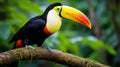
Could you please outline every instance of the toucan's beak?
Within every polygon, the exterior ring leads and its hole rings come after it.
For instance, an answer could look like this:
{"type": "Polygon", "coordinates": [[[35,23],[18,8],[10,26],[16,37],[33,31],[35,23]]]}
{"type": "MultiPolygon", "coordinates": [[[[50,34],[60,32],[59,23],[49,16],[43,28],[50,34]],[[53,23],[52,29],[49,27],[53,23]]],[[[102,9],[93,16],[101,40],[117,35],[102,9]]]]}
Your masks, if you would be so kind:
{"type": "Polygon", "coordinates": [[[74,8],[68,6],[64,6],[63,4],[60,15],[65,18],[78,22],[90,28],[91,29],[92,25],[91,27],[91,22],[90,21],[85,14],[84,14],[80,11],[74,8]]]}

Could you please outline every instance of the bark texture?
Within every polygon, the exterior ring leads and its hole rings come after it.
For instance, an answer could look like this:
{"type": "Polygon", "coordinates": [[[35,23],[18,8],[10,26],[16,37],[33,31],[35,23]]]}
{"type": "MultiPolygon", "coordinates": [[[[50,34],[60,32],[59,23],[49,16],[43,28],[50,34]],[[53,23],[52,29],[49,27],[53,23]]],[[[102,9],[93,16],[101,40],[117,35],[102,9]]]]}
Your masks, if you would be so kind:
{"type": "Polygon", "coordinates": [[[71,54],[69,54],[65,52],[60,51],[52,49],[49,50],[46,48],[37,47],[33,49],[31,48],[20,48],[8,51],[1,53],[0,54],[0,66],[1,66],[11,63],[15,61],[26,60],[38,59],[47,60],[62,64],[66,65],[70,67],[110,67],[105,65],[104,65],[93,60],[90,60],[86,58],[82,58],[75,56],[71,54]]]}

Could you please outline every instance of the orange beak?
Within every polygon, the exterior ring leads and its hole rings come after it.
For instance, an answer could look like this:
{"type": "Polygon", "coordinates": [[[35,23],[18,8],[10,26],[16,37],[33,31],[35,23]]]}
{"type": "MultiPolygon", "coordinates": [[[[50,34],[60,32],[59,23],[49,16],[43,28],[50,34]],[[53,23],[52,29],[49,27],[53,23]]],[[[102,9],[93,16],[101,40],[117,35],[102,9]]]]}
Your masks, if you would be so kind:
{"type": "Polygon", "coordinates": [[[89,20],[85,14],[78,10],[74,8],[67,6],[62,6],[61,14],[60,15],[65,18],[78,22],[86,26],[91,29],[92,27],[90,20],[89,20]]]}

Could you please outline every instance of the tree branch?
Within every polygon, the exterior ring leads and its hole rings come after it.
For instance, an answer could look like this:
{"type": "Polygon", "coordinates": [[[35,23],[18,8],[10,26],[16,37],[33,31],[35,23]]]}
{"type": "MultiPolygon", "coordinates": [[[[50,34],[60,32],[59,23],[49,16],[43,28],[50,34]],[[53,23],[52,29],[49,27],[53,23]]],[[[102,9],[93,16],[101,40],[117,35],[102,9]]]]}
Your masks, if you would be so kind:
{"type": "Polygon", "coordinates": [[[20,48],[8,51],[1,53],[0,54],[0,65],[4,65],[14,62],[14,61],[25,60],[39,59],[48,60],[62,64],[69,65],[67,66],[74,67],[110,67],[99,63],[95,61],[84,58],[82,58],[66,53],[61,51],[50,49],[52,50],[48,50],[47,48],[36,47],[35,49],[27,48],[20,48]]]}

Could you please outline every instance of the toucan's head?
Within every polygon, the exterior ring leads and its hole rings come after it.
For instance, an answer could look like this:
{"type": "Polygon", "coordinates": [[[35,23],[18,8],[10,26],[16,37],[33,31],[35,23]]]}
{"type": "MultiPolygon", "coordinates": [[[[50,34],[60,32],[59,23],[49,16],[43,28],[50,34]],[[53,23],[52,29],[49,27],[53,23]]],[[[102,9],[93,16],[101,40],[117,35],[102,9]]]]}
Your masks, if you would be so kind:
{"type": "Polygon", "coordinates": [[[43,15],[47,16],[46,17],[46,27],[44,29],[45,32],[49,33],[53,33],[57,31],[58,31],[61,26],[61,19],[62,17],[68,19],[69,19],[82,24],[86,26],[91,29],[92,25],[91,27],[91,22],[90,21],[85,14],[78,10],[74,8],[67,6],[63,5],[60,3],[55,3],[53,4],[52,4],[49,6],[48,7],[46,10],[43,15]]]}

